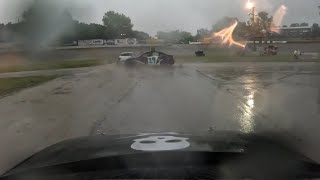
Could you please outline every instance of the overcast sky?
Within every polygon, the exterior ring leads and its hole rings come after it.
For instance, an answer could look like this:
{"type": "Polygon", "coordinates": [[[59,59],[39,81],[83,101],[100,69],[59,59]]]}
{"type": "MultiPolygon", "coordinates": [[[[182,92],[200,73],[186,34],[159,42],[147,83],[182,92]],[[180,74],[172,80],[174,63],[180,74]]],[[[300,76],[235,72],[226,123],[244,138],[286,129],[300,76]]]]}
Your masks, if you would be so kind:
{"type": "MultiPolygon", "coordinates": [[[[237,17],[243,21],[248,19],[247,11],[245,7],[246,0],[158,0],[47,0],[60,2],[61,5],[69,9],[72,13],[74,18],[83,22],[89,22],[100,23],[104,13],[111,10],[125,14],[131,18],[134,25],[134,29],[145,31],[153,35],[159,30],[167,31],[176,29],[189,31],[195,33],[198,28],[209,28],[219,19],[225,16],[237,17]]],[[[307,22],[311,23],[315,22],[320,23],[320,19],[318,6],[320,6],[320,0],[255,0],[258,11],[264,10],[272,14],[282,3],[288,7],[288,12],[284,19],[284,24],[289,24],[293,22],[307,22]]],[[[6,23],[10,21],[16,22],[23,11],[32,0],[0,0],[0,21],[6,23]]]]}

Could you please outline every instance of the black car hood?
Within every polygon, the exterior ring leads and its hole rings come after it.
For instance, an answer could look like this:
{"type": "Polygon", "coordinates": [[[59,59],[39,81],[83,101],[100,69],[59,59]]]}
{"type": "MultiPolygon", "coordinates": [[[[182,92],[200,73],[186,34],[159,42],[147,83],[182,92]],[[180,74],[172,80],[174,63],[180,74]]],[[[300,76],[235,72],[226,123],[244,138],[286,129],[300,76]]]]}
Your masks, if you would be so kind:
{"type": "MultiPolygon", "coordinates": [[[[219,152],[242,153],[247,152],[249,147],[250,147],[254,141],[254,147],[261,147],[267,149],[260,144],[270,144],[269,139],[264,139],[258,136],[254,136],[246,134],[241,134],[233,132],[213,132],[209,133],[204,133],[195,135],[182,133],[181,134],[173,133],[155,133],[133,134],[130,135],[98,136],[85,137],[61,142],[45,149],[29,158],[14,168],[5,175],[8,175],[18,173],[29,169],[33,169],[80,161],[108,157],[112,157],[153,152],[191,152],[219,152]],[[259,141],[259,145],[255,143],[259,141]]],[[[296,156],[300,159],[307,159],[303,157],[296,156]]]]}

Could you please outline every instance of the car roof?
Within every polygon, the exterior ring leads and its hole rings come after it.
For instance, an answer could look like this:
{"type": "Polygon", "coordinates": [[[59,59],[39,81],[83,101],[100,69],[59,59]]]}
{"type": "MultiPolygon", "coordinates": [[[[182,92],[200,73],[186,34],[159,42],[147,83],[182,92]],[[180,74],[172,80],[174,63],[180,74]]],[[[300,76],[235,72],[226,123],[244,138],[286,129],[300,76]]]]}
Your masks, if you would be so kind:
{"type": "Polygon", "coordinates": [[[154,52],[166,54],[164,52],[158,51],[147,51],[149,52],[145,52],[142,54],[149,53],[153,53],[154,52]]]}

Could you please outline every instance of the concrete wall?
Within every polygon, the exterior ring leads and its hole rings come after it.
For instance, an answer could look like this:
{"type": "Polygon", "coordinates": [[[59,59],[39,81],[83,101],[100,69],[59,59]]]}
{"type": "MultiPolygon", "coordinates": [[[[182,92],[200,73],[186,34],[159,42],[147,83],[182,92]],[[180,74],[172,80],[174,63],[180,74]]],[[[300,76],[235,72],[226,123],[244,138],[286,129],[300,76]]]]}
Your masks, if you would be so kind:
{"type": "Polygon", "coordinates": [[[105,40],[101,39],[92,39],[90,40],[78,40],[78,44],[79,46],[83,46],[98,45],[103,45],[105,40]]]}

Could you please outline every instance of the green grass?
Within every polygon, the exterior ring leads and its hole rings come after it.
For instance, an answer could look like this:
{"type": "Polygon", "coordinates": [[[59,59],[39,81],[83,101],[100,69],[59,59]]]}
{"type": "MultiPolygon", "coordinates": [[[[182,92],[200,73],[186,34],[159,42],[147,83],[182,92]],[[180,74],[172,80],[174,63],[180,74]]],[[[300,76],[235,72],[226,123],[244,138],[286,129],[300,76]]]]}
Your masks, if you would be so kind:
{"type": "Polygon", "coordinates": [[[4,66],[0,66],[0,73],[11,72],[28,71],[41,70],[60,69],[71,68],[90,67],[104,64],[105,63],[103,60],[89,59],[87,60],[71,60],[46,63],[42,62],[36,62],[27,64],[19,65],[4,66]]]}
{"type": "Polygon", "coordinates": [[[89,67],[100,65],[104,64],[103,63],[101,60],[75,60],[73,61],[63,61],[59,63],[53,64],[48,66],[48,68],[57,69],[72,68],[89,67]]]}
{"type": "Polygon", "coordinates": [[[34,76],[30,77],[24,77],[6,78],[0,78],[0,96],[3,96],[10,93],[18,91],[22,89],[35,86],[43,83],[54,79],[58,77],[59,76],[34,76]]]}
{"type": "Polygon", "coordinates": [[[303,59],[305,60],[300,59],[298,60],[294,59],[293,55],[291,54],[282,54],[274,56],[261,56],[253,54],[241,56],[239,55],[234,55],[223,53],[214,53],[210,54],[205,55],[207,56],[201,57],[197,57],[194,55],[183,55],[175,56],[177,62],[184,63],[203,63],[224,62],[287,62],[308,61],[316,61],[320,62],[320,59],[303,59]]]}

